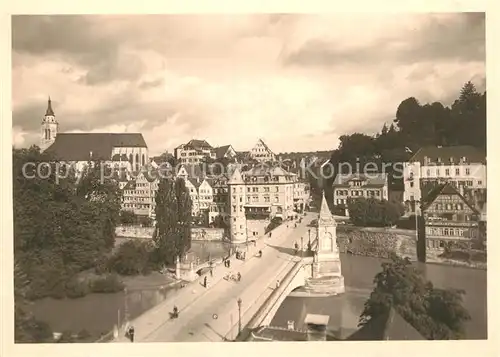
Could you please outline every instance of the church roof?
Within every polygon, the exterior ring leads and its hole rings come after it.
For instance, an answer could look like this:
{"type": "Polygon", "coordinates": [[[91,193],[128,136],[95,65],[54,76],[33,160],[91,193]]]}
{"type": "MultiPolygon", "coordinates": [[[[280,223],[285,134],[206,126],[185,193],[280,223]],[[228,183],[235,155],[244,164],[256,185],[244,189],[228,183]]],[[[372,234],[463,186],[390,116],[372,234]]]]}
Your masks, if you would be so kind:
{"type": "Polygon", "coordinates": [[[348,337],[347,340],[367,341],[388,340],[425,340],[425,338],[397,312],[392,307],[388,312],[373,319],[372,319],[365,324],[358,330],[348,337]]]}
{"type": "Polygon", "coordinates": [[[118,147],[138,147],[147,148],[146,143],[141,133],[61,133],[56,136],[55,142],[45,151],[58,159],[68,161],[87,161],[91,158],[90,154],[92,151],[92,159],[105,160],[110,160],[112,157],[112,149],[118,147]]]}

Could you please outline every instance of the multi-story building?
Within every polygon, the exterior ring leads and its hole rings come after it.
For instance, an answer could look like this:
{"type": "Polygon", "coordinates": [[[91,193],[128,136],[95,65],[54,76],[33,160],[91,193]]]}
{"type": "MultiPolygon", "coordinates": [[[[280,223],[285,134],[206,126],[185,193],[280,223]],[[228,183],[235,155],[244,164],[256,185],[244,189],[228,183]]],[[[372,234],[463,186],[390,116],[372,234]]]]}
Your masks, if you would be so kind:
{"type": "Polygon", "coordinates": [[[250,158],[251,158],[260,162],[271,162],[275,161],[276,156],[272,151],[264,142],[262,139],[259,139],[255,146],[253,147],[249,153],[250,158]]]}
{"type": "Polygon", "coordinates": [[[125,210],[131,211],[140,216],[145,216],[154,217],[155,207],[155,197],[158,187],[158,181],[156,177],[145,170],[142,170],[135,179],[130,180],[123,188],[122,207],[125,210]]]}
{"type": "Polygon", "coordinates": [[[79,171],[85,167],[90,160],[99,160],[114,167],[129,170],[135,170],[149,162],[148,152],[148,148],[142,134],[138,133],[59,133],[59,124],[56,119],[52,106],[52,103],[49,97],[46,113],[42,120],[41,129],[40,147],[42,151],[50,154],[57,160],[64,162],[73,166],[76,171],[79,171]]]}
{"type": "Polygon", "coordinates": [[[333,196],[333,201],[335,205],[346,205],[349,198],[358,198],[362,197],[367,198],[373,198],[383,200],[388,200],[388,175],[385,173],[369,173],[361,174],[357,173],[355,174],[338,174],[336,177],[332,186],[333,196]]]}
{"type": "Polygon", "coordinates": [[[483,152],[471,146],[466,146],[434,147],[430,146],[419,149],[407,163],[405,163],[403,171],[404,183],[404,193],[403,198],[409,212],[415,212],[416,205],[422,198],[422,186],[427,183],[431,182],[440,183],[449,182],[460,190],[460,187],[476,189],[486,189],[486,158],[483,152]]]}
{"type": "Polygon", "coordinates": [[[425,222],[426,245],[428,250],[433,251],[443,251],[447,241],[471,243],[475,239],[480,239],[479,223],[481,219],[480,212],[469,202],[465,198],[451,183],[444,183],[436,186],[423,198],[421,207],[425,222]]]}
{"type": "Polygon", "coordinates": [[[216,219],[219,215],[223,221],[227,224],[229,219],[228,198],[228,177],[224,175],[220,175],[218,176],[206,179],[212,188],[213,196],[213,201],[210,206],[209,211],[209,223],[214,223],[216,219]]]}
{"type": "Polygon", "coordinates": [[[178,163],[185,164],[198,164],[203,162],[207,157],[212,159],[216,159],[216,154],[213,147],[205,140],[200,140],[194,139],[185,144],[180,145],[174,149],[174,156],[178,163]]]}
{"type": "Polygon", "coordinates": [[[257,166],[242,173],[237,166],[228,180],[230,233],[232,241],[241,242],[249,237],[262,235],[266,226],[272,218],[276,217],[286,220],[296,215],[295,210],[301,206],[295,203],[308,200],[306,186],[298,185],[297,175],[288,172],[279,167],[265,167],[257,166]],[[294,193],[300,193],[299,200],[294,200],[294,193]]]}
{"type": "Polygon", "coordinates": [[[215,154],[215,159],[224,159],[222,158],[229,159],[233,159],[235,158],[237,154],[233,147],[230,145],[223,145],[225,146],[221,146],[214,149],[213,150],[215,154]]]}
{"type": "Polygon", "coordinates": [[[311,198],[310,187],[309,183],[302,181],[296,181],[293,186],[293,193],[294,207],[295,211],[300,212],[304,212],[305,208],[309,205],[311,198]]]}

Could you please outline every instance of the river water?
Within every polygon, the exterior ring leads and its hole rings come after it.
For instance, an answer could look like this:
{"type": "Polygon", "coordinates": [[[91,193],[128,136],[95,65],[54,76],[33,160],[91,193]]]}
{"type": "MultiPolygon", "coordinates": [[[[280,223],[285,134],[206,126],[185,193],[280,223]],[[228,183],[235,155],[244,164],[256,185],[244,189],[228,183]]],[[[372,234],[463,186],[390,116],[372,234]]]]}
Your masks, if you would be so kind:
{"type": "MultiPolygon", "coordinates": [[[[85,329],[94,336],[109,332],[116,323],[123,321],[126,309],[131,319],[163,301],[175,291],[174,287],[149,286],[136,290],[129,290],[126,296],[123,292],[112,294],[91,294],[82,298],[57,300],[49,298],[35,301],[30,307],[36,317],[49,323],[54,331],[62,332],[67,330],[75,332],[85,329]]],[[[297,321],[299,325],[307,313],[327,314],[331,316],[332,328],[338,328],[339,314],[341,314],[342,328],[348,333],[355,330],[358,317],[373,286],[373,277],[381,268],[381,259],[348,255],[341,255],[342,266],[347,292],[340,303],[338,298],[317,298],[287,297],[275,315],[271,325],[286,327],[288,319],[297,321]]],[[[436,287],[459,288],[466,291],[464,303],[472,318],[467,327],[467,337],[471,339],[487,338],[486,283],[486,271],[466,268],[427,264],[420,264],[419,267],[425,275],[436,287]]],[[[227,254],[230,245],[218,242],[193,242],[192,251],[203,260],[208,256],[215,258],[227,254]]]]}
{"type": "MultiPolygon", "coordinates": [[[[271,322],[273,326],[287,327],[287,321],[294,321],[296,328],[301,328],[306,314],[320,314],[330,316],[329,329],[344,338],[356,330],[359,317],[363,309],[364,304],[373,288],[373,278],[381,269],[382,260],[375,258],[341,254],[342,270],[345,279],[346,293],[341,296],[331,297],[300,297],[293,293],[285,299],[271,322]]],[[[427,279],[431,281],[435,287],[461,289],[465,291],[464,300],[464,305],[471,315],[471,319],[466,325],[466,339],[487,339],[487,272],[483,270],[443,265],[415,263],[427,279]]]]}

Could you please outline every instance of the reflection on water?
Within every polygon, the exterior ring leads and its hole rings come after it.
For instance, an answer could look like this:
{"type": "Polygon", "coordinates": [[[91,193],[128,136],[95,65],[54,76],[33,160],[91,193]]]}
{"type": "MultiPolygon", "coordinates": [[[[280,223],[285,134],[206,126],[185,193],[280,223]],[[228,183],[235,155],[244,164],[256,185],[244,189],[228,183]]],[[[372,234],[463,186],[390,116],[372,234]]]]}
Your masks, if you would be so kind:
{"type": "MultiPolygon", "coordinates": [[[[355,331],[359,317],[373,287],[373,279],[376,273],[381,270],[381,259],[349,255],[341,255],[342,269],[347,290],[345,294],[335,297],[325,297],[309,298],[288,296],[281,305],[271,323],[276,326],[287,327],[287,320],[294,320],[299,329],[307,313],[330,315],[329,328],[346,336],[355,331]]],[[[486,284],[487,272],[482,270],[431,264],[416,264],[426,278],[439,288],[450,288],[461,289],[465,291],[464,304],[471,316],[471,320],[466,325],[467,339],[487,339],[487,288],[486,284]]]]}
{"type": "MultiPolygon", "coordinates": [[[[171,287],[163,289],[146,289],[127,292],[127,304],[125,304],[125,293],[105,294],[92,294],[79,299],[56,300],[49,298],[36,301],[30,306],[36,317],[49,323],[55,332],[69,330],[76,332],[85,329],[95,336],[110,331],[119,319],[123,321],[125,314],[125,305],[127,305],[130,317],[134,318],[163,301],[174,292],[176,288],[171,287]]],[[[287,320],[295,320],[298,328],[307,313],[327,314],[331,316],[331,329],[338,329],[340,323],[347,334],[356,328],[357,320],[373,286],[374,275],[380,270],[381,259],[348,255],[341,255],[343,273],[348,292],[342,297],[310,298],[288,297],[282,304],[272,322],[273,325],[287,327],[287,320]]],[[[427,264],[418,264],[426,278],[432,281],[436,287],[462,289],[467,291],[463,302],[473,318],[467,325],[467,337],[471,339],[487,338],[486,281],[486,271],[466,268],[427,264]]],[[[219,242],[192,242],[192,250],[202,260],[209,255],[213,258],[221,257],[229,251],[230,244],[219,242]]]]}
{"type": "MultiPolygon", "coordinates": [[[[164,288],[155,287],[138,290],[129,290],[125,296],[124,292],[109,294],[90,294],[84,297],[76,299],[65,299],[59,300],[48,298],[35,301],[29,308],[38,319],[48,322],[54,331],[60,332],[68,330],[74,332],[84,329],[96,337],[111,330],[114,325],[124,321],[126,308],[128,311],[130,320],[134,318],[160,303],[176,291],[177,287],[173,286],[164,288]]],[[[189,255],[192,259],[199,257],[201,261],[205,261],[208,257],[219,258],[227,254],[230,244],[221,242],[193,241],[189,255]]]]}

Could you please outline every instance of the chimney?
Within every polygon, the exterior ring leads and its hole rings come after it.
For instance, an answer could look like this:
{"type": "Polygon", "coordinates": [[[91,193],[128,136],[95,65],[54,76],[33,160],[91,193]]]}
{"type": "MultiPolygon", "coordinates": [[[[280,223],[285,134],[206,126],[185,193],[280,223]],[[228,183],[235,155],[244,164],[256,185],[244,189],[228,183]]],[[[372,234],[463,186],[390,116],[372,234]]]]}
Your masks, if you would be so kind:
{"type": "Polygon", "coordinates": [[[426,156],[424,156],[424,164],[426,167],[429,163],[429,158],[426,156]]]}
{"type": "Polygon", "coordinates": [[[92,158],[93,154],[93,153],[91,150],[89,153],[90,158],[92,158]]]}
{"type": "Polygon", "coordinates": [[[287,323],[287,328],[290,330],[294,330],[295,328],[295,322],[292,320],[288,320],[287,323]]]}

